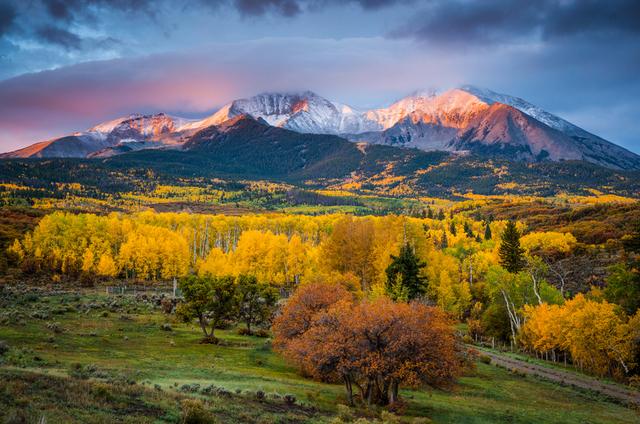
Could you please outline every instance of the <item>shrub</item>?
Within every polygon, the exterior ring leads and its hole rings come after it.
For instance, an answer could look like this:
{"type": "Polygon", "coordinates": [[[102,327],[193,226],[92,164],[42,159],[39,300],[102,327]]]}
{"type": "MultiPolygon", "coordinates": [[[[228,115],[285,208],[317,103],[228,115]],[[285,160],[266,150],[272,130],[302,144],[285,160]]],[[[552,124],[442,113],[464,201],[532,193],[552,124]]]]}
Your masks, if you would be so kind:
{"type": "Polygon", "coordinates": [[[487,355],[480,355],[479,358],[480,362],[484,363],[485,364],[490,364],[491,362],[491,358],[487,355]]]}
{"type": "Polygon", "coordinates": [[[340,420],[346,422],[350,422],[352,421],[354,417],[351,408],[350,408],[346,405],[342,404],[338,404],[337,407],[337,415],[340,420]]]}
{"type": "Polygon", "coordinates": [[[209,384],[211,385],[206,386],[201,389],[200,393],[204,395],[212,395],[216,393],[218,389],[215,385],[209,384]]]}
{"type": "Polygon", "coordinates": [[[266,338],[270,336],[268,330],[264,329],[260,329],[253,334],[257,337],[266,338]]]}
{"type": "Polygon", "coordinates": [[[47,311],[39,310],[35,310],[31,315],[32,318],[36,319],[45,320],[49,319],[50,316],[48,312],[47,311]]]}
{"type": "Polygon", "coordinates": [[[216,422],[215,418],[210,412],[206,410],[204,404],[200,400],[192,399],[186,399],[181,402],[181,409],[182,411],[180,423],[183,424],[210,424],[216,422]]]}
{"type": "Polygon", "coordinates": [[[288,405],[294,405],[296,402],[296,398],[294,395],[290,394],[285,394],[284,397],[285,403],[288,405]]]}
{"type": "Polygon", "coordinates": [[[172,331],[172,328],[170,324],[166,323],[161,325],[161,330],[164,331],[172,331]]]}
{"type": "Polygon", "coordinates": [[[166,314],[171,314],[173,311],[174,307],[174,303],[171,299],[167,298],[162,298],[161,302],[160,300],[160,304],[162,311],[166,314]]]}
{"type": "Polygon", "coordinates": [[[261,390],[258,390],[256,393],[256,399],[260,401],[264,400],[265,398],[265,392],[261,390]]]}
{"type": "Polygon", "coordinates": [[[394,414],[388,411],[382,411],[380,418],[383,424],[400,424],[401,422],[400,418],[394,414]]]}
{"type": "Polygon", "coordinates": [[[60,325],[59,323],[55,322],[48,322],[46,326],[47,328],[57,334],[59,334],[63,332],[64,330],[60,325]]]}
{"type": "Polygon", "coordinates": [[[182,392],[187,393],[197,393],[200,389],[200,385],[196,383],[192,384],[185,384],[181,386],[179,390],[182,392]]]}
{"type": "Polygon", "coordinates": [[[213,336],[206,336],[199,341],[200,344],[212,344],[216,345],[219,344],[220,340],[217,337],[213,336]]]}
{"type": "Polygon", "coordinates": [[[243,336],[251,335],[253,334],[251,331],[244,327],[239,327],[237,331],[237,334],[243,336]]]}
{"type": "Polygon", "coordinates": [[[4,356],[9,350],[9,346],[7,342],[0,340],[0,356],[4,356]]]}
{"type": "Polygon", "coordinates": [[[231,397],[232,395],[232,393],[230,391],[223,388],[218,388],[217,393],[218,396],[225,397],[231,397]]]}

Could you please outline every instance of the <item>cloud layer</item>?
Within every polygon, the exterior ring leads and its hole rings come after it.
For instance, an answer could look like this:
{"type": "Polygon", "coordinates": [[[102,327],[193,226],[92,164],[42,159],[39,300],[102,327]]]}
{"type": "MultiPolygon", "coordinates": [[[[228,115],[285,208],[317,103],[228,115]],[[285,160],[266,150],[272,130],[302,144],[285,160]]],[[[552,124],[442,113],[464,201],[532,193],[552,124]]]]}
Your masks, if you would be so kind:
{"type": "Polygon", "coordinates": [[[640,152],[640,124],[634,115],[640,106],[640,2],[628,0],[541,0],[537,2],[503,0],[227,0],[0,0],[0,151],[83,128],[127,113],[161,111],[200,116],[229,100],[267,90],[312,89],[332,99],[362,107],[381,106],[416,89],[471,83],[523,97],[593,132],[640,152]]]}

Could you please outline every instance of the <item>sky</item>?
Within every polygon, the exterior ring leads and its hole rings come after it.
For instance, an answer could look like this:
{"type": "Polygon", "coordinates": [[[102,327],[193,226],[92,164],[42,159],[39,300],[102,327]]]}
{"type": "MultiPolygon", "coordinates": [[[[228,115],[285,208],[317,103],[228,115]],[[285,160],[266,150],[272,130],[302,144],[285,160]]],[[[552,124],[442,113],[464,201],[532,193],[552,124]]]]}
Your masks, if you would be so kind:
{"type": "Polygon", "coordinates": [[[467,83],[520,97],[607,139],[640,154],[640,0],[625,0],[175,0],[0,0],[0,152],[92,127],[98,123],[129,114],[161,112],[192,118],[205,116],[231,100],[267,91],[311,90],[327,98],[361,109],[384,106],[418,89],[446,89],[467,83]]]}

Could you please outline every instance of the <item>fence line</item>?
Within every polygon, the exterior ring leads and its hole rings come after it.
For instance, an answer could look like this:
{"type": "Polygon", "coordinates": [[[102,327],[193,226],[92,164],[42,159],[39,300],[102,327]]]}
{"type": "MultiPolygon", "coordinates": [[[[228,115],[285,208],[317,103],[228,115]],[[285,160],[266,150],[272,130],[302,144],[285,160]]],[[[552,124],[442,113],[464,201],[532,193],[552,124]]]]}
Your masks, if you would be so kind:
{"type": "Polygon", "coordinates": [[[150,285],[128,284],[116,286],[106,286],[105,291],[107,295],[126,295],[147,294],[156,294],[158,295],[163,294],[175,297],[182,297],[182,291],[174,284],[173,286],[169,285],[150,285]]]}

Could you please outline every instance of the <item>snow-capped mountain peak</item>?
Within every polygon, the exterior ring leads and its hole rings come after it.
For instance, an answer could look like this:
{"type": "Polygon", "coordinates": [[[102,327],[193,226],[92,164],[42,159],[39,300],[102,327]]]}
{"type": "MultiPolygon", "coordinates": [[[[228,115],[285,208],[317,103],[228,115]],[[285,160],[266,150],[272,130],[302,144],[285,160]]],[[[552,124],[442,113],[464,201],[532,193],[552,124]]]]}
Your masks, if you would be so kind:
{"type": "Polygon", "coordinates": [[[91,128],[87,131],[51,140],[5,155],[5,157],[98,156],[116,154],[137,149],[158,148],[180,148],[199,132],[212,127],[218,127],[232,119],[242,116],[247,116],[274,126],[302,133],[327,134],[339,135],[352,141],[383,144],[427,150],[468,151],[487,156],[500,156],[515,160],[584,160],[613,168],[640,169],[640,157],[578,127],[520,98],[472,86],[462,86],[447,91],[419,90],[386,107],[362,111],[347,105],[329,100],[311,91],[285,92],[267,92],[230,102],[211,115],[200,120],[188,120],[160,113],[148,115],[135,114],[108,121],[91,128]]]}

